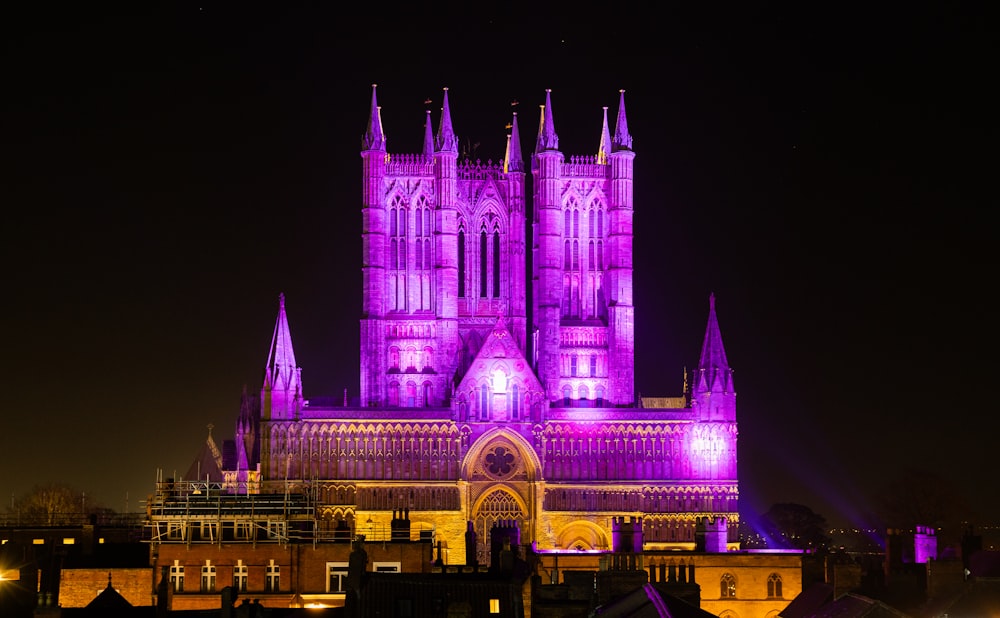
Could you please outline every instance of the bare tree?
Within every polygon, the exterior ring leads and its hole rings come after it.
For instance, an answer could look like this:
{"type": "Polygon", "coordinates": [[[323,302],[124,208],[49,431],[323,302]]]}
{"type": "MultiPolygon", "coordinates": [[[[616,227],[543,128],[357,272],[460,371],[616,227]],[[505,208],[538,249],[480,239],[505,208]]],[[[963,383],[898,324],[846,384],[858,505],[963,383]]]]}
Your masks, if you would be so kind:
{"type": "Polygon", "coordinates": [[[12,514],[16,514],[20,519],[36,522],[42,525],[58,525],[78,523],[85,517],[87,509],[84,493],[69,486],[55,483],[37,485],[28,493],[15,500],[12,510],[12,514]]]}
{"type": "Polygon", "coordinates": [[[794,503],[779,503],[774,505],[761,518],[763,528],[766,536],[771,542],[780,544],[787,548],[810,549],[815,550],[825,548],[829,545],[830,539],[825,533],[828,528],[827,523],[824,517],[812,511],[809,507],[794,503]]]}

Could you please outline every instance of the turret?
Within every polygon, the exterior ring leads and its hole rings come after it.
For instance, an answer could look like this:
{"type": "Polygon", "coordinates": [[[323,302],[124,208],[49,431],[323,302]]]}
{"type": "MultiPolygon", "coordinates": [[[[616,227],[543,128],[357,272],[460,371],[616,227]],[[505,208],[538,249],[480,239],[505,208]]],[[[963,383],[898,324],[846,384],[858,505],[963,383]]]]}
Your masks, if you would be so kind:
{"type": "Polygon", "coordinates": [[[561,245],[562,201],[561,197],[563,153],[558,150],[558,137],[554,128],[551,91],[547,89],[541,115],[533,162],[534,181],[535,273],[534,316],[537,333],[537,348],[534,352],[537,358],[536,372],[550,401],[559,398],[560,356],[560,310],[563,291],[563,263],[561,245]]]}
{"type": "Polygon", "coordinates": [[[363,300],[360,330],[361,360],[360,383],[361,404],[368,406],[382,405],[384,397],[380,380],[385,352],[383,321],[386,299],[385,266],[387,216],[383,195],[383,188],[387,162],[386,145],[376,93],[376,85],[373,83],[370,113],[367,130],[363,138],[361,156],[363,161],[362,236],[362,270],[363,300]]]}
{"type": "MultiPolygon", "coordinates": [[[[437,205],[434,211],[435,223],[435,288],[438,348],[436,361],[444,374],[453,379],[458,367],[459,352],[458,311],[458,224],[457,171],[458,141],[453,129],[449,103],[449,90],[444,88],[439,130],[435,141],[434,166],[437,205]]],[[[443,393],[443,399],[447,400],[451,393],[443,393]]]]}
{"type": "Polygon", "coordinates": [[[285,298],[282,293],[279,297],[279,312],[266,365],[261,397],[263,419],[268,420],[299,420],[302,404],[301,370],[296,364],[285,308],[285,298]]]}
{"type": "Polygon", "coordinates": [[[509,329],[522,353],[526,354],[527,316],[526,299],[527,281],[525,248],[526,244],[525,172],[520,141],[517,112],[513,112],[504,161],[504,170],[507,175],[510,224],[508,230],[508,242],[510,249],[508,253],[508,296],[510,304],[509,329]]]}
{"type": "Polygon", "coordinates": [[[612,145],[607,116],[608,107],[604,105],[603,110],[602,130],[597,157],[597,163],[604,165],[608,164],[608,157],[612,150],[612,145]]]}
{"type": "Polygon", "coordinates": [[[423,150],[423,155],[428,158],[432,158],[434,154],[434,137],[432,125],[431,112],[430,110],[426,110],[425,128],[425,132],[423,150]]]}
{"type": "Polygon", "coordinates": [[[609,397],[614,404],[627,405],[635,402],[634,366],[635,346],[634,334],[635,312],[633,301],[633,168],[635,154],[632,150],[632,138],[628,131],[625,108],[624,90],[621,90],[617,120],[608,161],[611,168],[609,177],[610,183],[609,208],[610,228],[607,238],[607,262],[605,288],[608,300],[609,397]]]}
{"type": "Polygon", "coordinates": [[[736,421],[736,404],[732,370],[728,365],[716,314],[714,293],[710,297],[710,306],[709,317],[698,367],[693,375],[692,406],[698,413],[699,420],[708,421],[736,421]]]}

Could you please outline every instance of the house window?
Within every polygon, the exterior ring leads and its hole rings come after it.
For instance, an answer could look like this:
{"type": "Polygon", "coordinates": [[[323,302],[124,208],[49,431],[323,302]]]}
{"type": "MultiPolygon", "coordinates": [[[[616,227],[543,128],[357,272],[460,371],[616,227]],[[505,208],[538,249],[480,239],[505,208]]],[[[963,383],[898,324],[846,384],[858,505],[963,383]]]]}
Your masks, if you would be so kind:
{"type": "Polygon", "coordinates": [[[720,598],[736,598],[736,583],[735,578],[731,573],[727,573],[722,576],[720,584],[720,598]]]}
{"type": "Polygon", "coordinates": [[[331,593],[335,593],[346,592],[346,585],[348,574],[349,562],[327,562],[327,588],[326,592],[331,593]]]}
{"type": "Polygon", "coordinates": [[[238,564],[233,567],[233,588],[239,592],[247,592],[248,571],[248,567],[242,563],[242,560],[238,560],[238,564]]]}
{"type": "Polygon", "coordinates": [[[206,560],[206,564],[202,566],[201,573],[201,592],[214,592],[216,587],[216,567],[210,563],[210,560],[206,560]]]}
{"type": "Polygon", "coordinates": [[[280,566],[275,564],[273,558],[266,567],[265,570],[265,592],[278,592],[280,589],[280,566]]]}
{"type": "Polygon", "coordinates": [[[489,601],[489,614],[500,614],[500,600],[496,598],[491,598],[489,601]]]}
{"type": "Polygon", "coordinates": [[[184,536],[184,525],[180,523],[174,523],[170,522],[172,523],[168,523],[168,530],[167,535],[169,540],[183,540],[184,536]]]}
{"type": "Polygon", "coordinates": [[[401,562],[373,562],[373,572],[396,573],[401,573],[401,562]]]}
{"type": "Polygon", "coordinates": [[[576,377],[578,370],[578,358],[576,354],[572,354],[570,360],[570,372],[571,376],[576,377]]]}
{"type": "Polygon", "coordinates": [[[782,598],[782,581],[780,575],[773,573],[769,577],[767,583],[767,596],[770,598],[782,598]]]}
{"type": "Polygon", "coordinates": [[[590,377],[596,377],[597,373],[597,356],[592,354],[590,357],[589,373],[590,377]]]}
{"type": "Polygon", "coordinates": [[[286,537],[286,522],[282,521],[267,521],[268,539],[282,539],[286,537]]]}
{"type": "Polygon", "coordinates": [[[170,582],[174,592],[184,592],[184,567],[179,565],[179,561],[175,560],[173,565],[170,568],[170,582]]]}

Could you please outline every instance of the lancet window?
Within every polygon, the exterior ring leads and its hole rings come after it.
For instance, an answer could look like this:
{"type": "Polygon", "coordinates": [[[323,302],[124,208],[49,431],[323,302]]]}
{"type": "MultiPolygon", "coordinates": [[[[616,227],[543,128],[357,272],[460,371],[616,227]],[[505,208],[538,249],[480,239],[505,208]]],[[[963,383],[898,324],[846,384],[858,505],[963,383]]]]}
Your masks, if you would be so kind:
{"type": "Polygon", "coordinates": [[[767,596],[770,598],[782,598],[782,580],[780,575],[776,573],[772,573],[768,578],[767,585],[767,596]]]}
{"type": "Polygon", "coordinates": [[[730,573],[726,573],[722,575],[720,582],[720,598],[736,598],[736,578],[730,573]]]}

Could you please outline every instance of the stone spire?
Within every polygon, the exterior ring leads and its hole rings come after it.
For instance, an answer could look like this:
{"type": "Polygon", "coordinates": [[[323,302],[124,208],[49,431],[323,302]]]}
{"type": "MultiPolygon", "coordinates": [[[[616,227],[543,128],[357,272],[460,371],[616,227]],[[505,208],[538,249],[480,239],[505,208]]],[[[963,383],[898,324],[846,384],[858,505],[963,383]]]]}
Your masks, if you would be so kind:
{"type": "Polygon", "coordinates": [[[376,90],[378,84],[372,84],[372,95],[370,116],[366,132],[363,138],[362,147],[363,150],[373,150],[385,152],[386,148],[386,141],[381,122],[380,108],[377,103],[376,90]]]}
{"type": "Polygon", "coordinates": [[[524,167],[521,151],[520,140],[517,121],[517,113],[514,112],[510,127],[510,131],[504,163],[504,168],[505,172],[524,172],[524,167]]]}
{"type": "Polygon", "coordinates": [[[425,132],[423,150],[424,157],[433,157],[434,151],[434,139],[432,126],[431,111],[426,109],[425,132]]]}
{"type": "Polygon", "coordinates": [[[436,150],[441,151],[448,152],[457,154],[458,150],[457,145],[457,139],[454,133],[450,113],[448,94],[448,88],[444,88],[441,122],[438,133],[436,143],[436,150]]]}
{"type": "Polygon", "coordinates": [[[619,108],[612,147],[614,151],[623,150],[632,150],[632,137],[629,133],[627,123],[624,96],[624,89],[621,89],[620,94],[619,108]]]}
{"type": "Polygon", "coordinates": [[[536,152],[547,150],[558,150],[558,137],[555,131],[552,113],[551,98],[551,89],[546,89],[546,96],[545,103],[542,107],[542,113],[539,128],[539,132],[536,145],[536,152]]]}
{"type": "Polygon", "coordinates": [[[301,401],[301,371],[296,362],[287,319],[284,294],[279,294],[279,312],[266,365],[262,398],[265,408],[265,416],[269,418],[297,418],[301,401]]]}
{"type": "Polygon", "coordinates": [[[696,391],[711,391],[732,392],[733,388],[732,379],[732,371],[729,366],[724,348],[716,314],[714,293],[710,297],[710,312],[694,386],[696,391]]]}
{"type": "Polygon", "coordinates": [[[603,122],[599,148],[597,156],[597,163],[606,165],[608,162],[608,156],[612,150],[612,145],[608,122],[608,106],[603,106],[603,122]]]}

